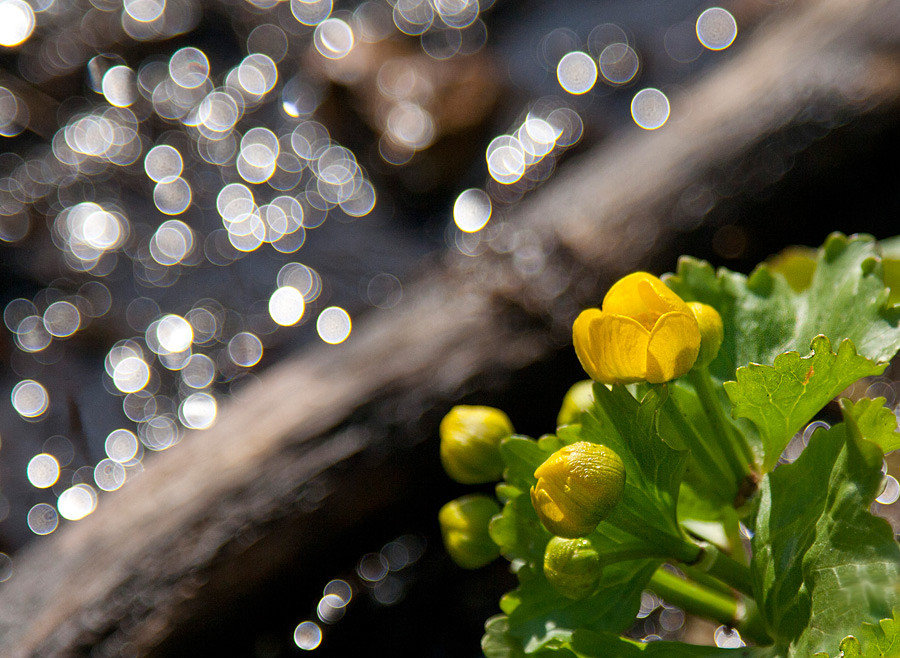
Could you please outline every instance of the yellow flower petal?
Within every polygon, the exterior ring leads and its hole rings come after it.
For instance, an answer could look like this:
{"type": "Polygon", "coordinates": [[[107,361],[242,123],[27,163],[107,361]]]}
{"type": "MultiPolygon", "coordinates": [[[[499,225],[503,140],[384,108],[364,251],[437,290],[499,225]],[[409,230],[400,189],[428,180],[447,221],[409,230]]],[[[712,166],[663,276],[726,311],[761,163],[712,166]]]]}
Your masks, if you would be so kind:
{"type": "Polygon", "coordinates": [[[688,372],[696,360],[699,352],[701,336],[696,319],[690,313],[670,312],[659,318],[650,335],[647,353],[646,380],[650,383],[662,383],[678,377],[688,372]]]}
{"type": "Polygon", "coordinates": [[[644,380],[646,374],[648,347],[651,335],[637,320],[628,317],[602,312],[592,318],[589,325],[590,347],[597,374],[591,373],[594,379],[606,384],[631,383],[644,380]]]}
{"type": "Polygon", "coordinates": [[[585,371],[590,375],[592,379],[599,381],[598,376],[599,371],[596,362],[596,352],[591,348],[590,333],[590,325],[593,320],[602,314],[600,310],[595,308],[590,308],[582,311],[576,319],[573,325],[573,343],[576,353],[581,364],[585,371]]]}
{"type": "Polygon", "coordinates": [[[630,317],[636,320],[650,332],[656,321],[663,314],[674,311],[687,312],[687,307],[684,301],[657,278],[647,272],[636,272],[623,277],[610,288],[603,301],[602,308],[603,312],[630,317]]]}

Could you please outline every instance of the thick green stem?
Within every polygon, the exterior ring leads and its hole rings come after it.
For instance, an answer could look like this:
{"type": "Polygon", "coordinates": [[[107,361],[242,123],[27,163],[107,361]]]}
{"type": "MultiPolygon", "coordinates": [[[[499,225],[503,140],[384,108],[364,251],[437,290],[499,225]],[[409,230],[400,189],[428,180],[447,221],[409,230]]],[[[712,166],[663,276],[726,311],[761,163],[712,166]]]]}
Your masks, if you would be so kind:
{"type": "Polygon", "coordinates": [[[728,482],[732,488],[736,488],[738,479],[727,461],[720,452],[712,450],[705,440],[689,422],[670,394],[663,404],[661,410],[684,441],[698,466],[697,473],[713,491],[722,489],[722,482],[728,482]]]}
{"type": "Polygon", "coordinates": [[[653,575],[648,583],[647,588],[669,603],[693,614],[713,619],[729,625],[735,625],[738,612],[738,603],[736,597],[722,594],[684,579],[669,571],[662,565],[653,575]]]}
{"type": "Polygon", "coordinates": [[[758,644],[769,644],[771,640],[766,633],[756,607],[751,601],[739,600],[733,596],[725,595],[693,582],[683,579],[660,566],[651,578],[647,587],[668,603],[678,607],[692,614],[711,619],[738,629],[742,636],[758,644]]]}
{"type": "Polygon", "coordinates": [[[715,432],[719,435],[723,451],[739,481],[751,473],[753,460],[753,456],[744,436],[727,417],[708,369],[704,367],[695,367],[688,375],[706,415],[715,432]]]}
{"type": "Polygon", "coordinates": [[[738,599],[733,596],[724,595],[696,583],[683,579],[661,567],[651,577],[647,587],[668,603],[679,607],[692,614],[708,618],[738,629],[743,637],[761,645],[770,644],[771,640],[766,631],[755,604],[752,600],[738,599]]]}

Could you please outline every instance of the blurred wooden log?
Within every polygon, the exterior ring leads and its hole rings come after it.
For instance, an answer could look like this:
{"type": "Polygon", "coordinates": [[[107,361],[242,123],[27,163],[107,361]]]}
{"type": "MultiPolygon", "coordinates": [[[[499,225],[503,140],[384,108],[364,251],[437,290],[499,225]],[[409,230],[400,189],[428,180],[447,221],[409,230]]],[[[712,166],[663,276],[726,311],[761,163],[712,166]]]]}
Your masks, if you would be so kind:
{"type": "Polygon", "coordinates": [[[436,419],[467,386],[497,387],[519,369],[542,358],[567,340],[569,323],[577,309],[594,302],[613,276],[646,263],[675,233],[674,223],[690,198],[727,180],[765,138],[801,121],[828,127],[900,97],[900,6],[891,0],[823,0],[796,3],[759,28],[727,62],[672,100],[672,118],[665,128],[651,135],[633,128],[563,168],[556,178],[505,217],[495,219],[481,256],[448,255],[441,267],[407,290],[407,302],[386,315],[373,314],[361,321],[345,345],[309,349],[271,369],[226,404],[214,429],[188,436],[182,445],[148,460],[146,472],[115,495],[103,498],[96,513],[33,545],[16,557],[14,577],[0,588],[0,655],[66,656],[89,649],[97,656],[150,653],[178,627],[273,571],[399,497],[410,477],[396,457],[417,440],[432,440],[436,419]],[[420,437],[410,437],[407,430],[419,418],[420,437]],[[356,469],[351,477],[341,476],[340,465],[356,469]]]}

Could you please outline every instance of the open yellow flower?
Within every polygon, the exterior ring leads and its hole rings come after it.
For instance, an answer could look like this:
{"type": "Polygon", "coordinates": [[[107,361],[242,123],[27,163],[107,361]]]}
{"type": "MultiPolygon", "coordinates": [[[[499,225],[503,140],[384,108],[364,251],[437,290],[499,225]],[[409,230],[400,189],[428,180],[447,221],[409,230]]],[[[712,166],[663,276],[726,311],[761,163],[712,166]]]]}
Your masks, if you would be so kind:
{"type": "Polygon", "coordinates": [[[697,320],[687,303],[657,278],[645,272],[635,272],[621,279],[612,286],[604,298],[601,309],[592,308],[582,311],[573,325],[573,343],[580,362],[592,379],[607,384],[643,382],[660,383],[677,378],[690,370],[697,358],[700,349],[701,335],[697,320]]]}

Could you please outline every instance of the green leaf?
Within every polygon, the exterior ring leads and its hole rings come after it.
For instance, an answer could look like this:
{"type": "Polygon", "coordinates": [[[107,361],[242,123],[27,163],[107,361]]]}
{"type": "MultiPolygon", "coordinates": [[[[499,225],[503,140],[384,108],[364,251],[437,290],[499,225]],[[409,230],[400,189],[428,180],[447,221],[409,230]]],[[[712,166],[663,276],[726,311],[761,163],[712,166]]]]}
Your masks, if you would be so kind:
{"type": "Polygon", "coordinates": [[[649,560],[616,563],[605,568],[600,590],[586,599],[572,600],[561,595],[550,585],[539,568],[527,565],[518,570],[520,587],[504,596],[501,606],[508,615],[505,628],[506,642],[514,645],[517,640],[525,654],[534,654],[550,647],[557,647],[569,640],[576,629],[588,629],[618,634],[630,626],[639,608],[641,592],[660,562],[649,560]]]}
{"type": "Polygon", "coordinates": [[[500,452],[505,466],[504,477],[508,483],[527,492],[535,482],[534,472],[554,451],[547,446],[542,447],[539,442],[529,438],[520,436],[515,436],[501,441],[500,452]]]}
{"type": "Polygon", "coordinates": [[[613,656],[617,658],[673,658],[734,657],[760,658],[773,655],[769,648],[746,648],[724,649],[712,646],[700,646],[670,641],[640,642],[606,633],[586,631],[577,631],[567,645],[580,658],[605,658],[613,656]]]}
{"type": "Polygon", "coordinates": [[[841,401],[843,413],[852,416],[859,429],[861,435],[878,445],[885,454],[900,448],[900,434],[896,415],[888,408],[884,406],[886,401],[883,397],[873,399],[863,398],[854,403],[846,398],[841,401]]]}
{"type": "Polygon", "coordinates": [[[723,269],[716,272],[708,263],[690,258],[680,259],[676,275],[666,279],[667,284],[686,301],[700,301],[714,306],[722,316],[725,330],[723,347],[709,368],[720,381],[733,379],[736,368],[751,363],[772,364],[778,355],[791,351],[804,351],[815,336],[823,334],[836,344],[850,338],[862,356],[875,361],[888,361],[900,348],[900,330],[897,313],[885,310],[889,292],[885,285],[877,244],[871,236],[862,235],[849,237],[833,233],[818,252],[815,271],[809,287],[799,292],[793,290],[782,275],[763,263],[749,277],[723,269]]]}
{"type": "Polygon", "coordinates": [[[546,546],[552,536],[541,524],[534,509],[528,492],[519,491],[518,495],[509,498],[500,513],[491,520],[489,527],[490,536],[499,547],[503,556],[510,560],[520,559],[536,564],[542,564],[546,546]]]}
{"type": "Polygon", "coordinates": [[[898,596],[897,585],[900,580],[900,548],[894,540],[892,530],[885,520],[872,516],[867,510],[880,489],[882,452],[874,443],[863,439],[851,409],[846,410],[844,423],[814,433],[807,448],[793,464],[781,465],[762,480],[753,547],[754,590],[769,631],[782,649],[789,649],[789,655],[808,656],[818,651],[835,651],[841,638],[864,622],[876,621],[889,613],[898,596]]]}
{"type": "Polygon", "coordinates": [[[900,607],[894,607],[892,616],[881,620],[876,624],[864,623],[857,633],[863,658],[886,658],[900,656],[900,607]]]}
{"type": "Polygon", "coordinates": [[[886,364],[876,364],[859,355],[849,339],[842,341],[836,354],[831,351],[831,342],[824,336],[818,336],[811,341],[812,354],[802,358],[796,351],[777,355],[772,366],[752,364],[737,369],[735,382],[725,382],[725,389],[732,402],[735,416],[749,418],[759,429],[764,455],[763,470],[768,471],[773,468],[793,435],[800,429],[833,398],[850,384],[864,376],[882,374],[886,364]]]}

